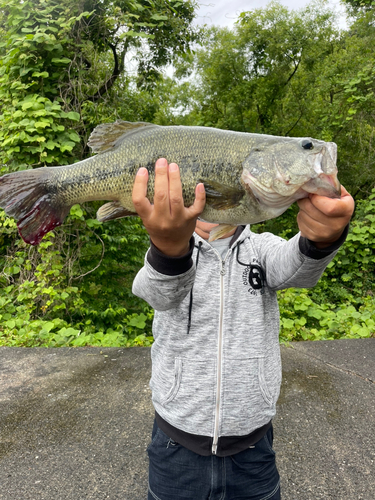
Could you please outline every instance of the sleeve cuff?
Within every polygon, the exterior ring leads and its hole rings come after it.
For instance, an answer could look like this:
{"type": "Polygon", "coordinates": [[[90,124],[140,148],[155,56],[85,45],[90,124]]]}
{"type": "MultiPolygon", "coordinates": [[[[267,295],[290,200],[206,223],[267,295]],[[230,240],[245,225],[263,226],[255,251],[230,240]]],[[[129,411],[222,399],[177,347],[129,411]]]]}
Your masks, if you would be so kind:
{"type": "Polygon", "coordinates": [[[175,276],[183,274],[191,268],[193,264],[192,255],[195,241],[193,236],[192,236],[189,243],[189,251],[185,255],[178,257],[173,257],[167,256],[158,250],[158,248],[150,240],[150,248],[147,254],[147,261],[156,271],[162,274],[170,276],[175,276]]]}
{"type": "Polygon", "coordinates": [[[315,246],[314,242],[304,237],[300,237],[299,244],[299,248],[302,254],[310,258],[317,260],[323,259],[333,252],[339,249],[346,239],[349,229],[349,225],[347,225],[344,231],[338,240],[328,247],[320,249],[315,246]]]}

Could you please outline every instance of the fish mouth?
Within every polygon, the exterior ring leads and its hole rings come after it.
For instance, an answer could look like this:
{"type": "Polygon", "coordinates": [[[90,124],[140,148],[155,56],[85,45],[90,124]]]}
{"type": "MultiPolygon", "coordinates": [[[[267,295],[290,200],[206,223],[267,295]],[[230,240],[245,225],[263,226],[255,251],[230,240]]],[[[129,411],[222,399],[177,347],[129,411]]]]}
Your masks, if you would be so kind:
{"type": "Polygon", "coordinates": [[[338,179],[336,174],[330,175],[322,173],[317,177],[310,180],[306,183],[301,186],[301,189],[306,192],[328,197],[331,198],[341,198],[341,185],[338,179]]]}

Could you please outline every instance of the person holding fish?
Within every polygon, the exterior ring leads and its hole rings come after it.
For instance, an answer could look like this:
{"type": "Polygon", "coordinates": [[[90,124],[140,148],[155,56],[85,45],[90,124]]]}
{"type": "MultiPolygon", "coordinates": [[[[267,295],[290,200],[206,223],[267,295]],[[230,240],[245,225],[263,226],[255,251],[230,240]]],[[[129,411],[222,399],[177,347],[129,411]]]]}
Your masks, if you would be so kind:
{"type": "MultiPolygon", "coordinates": [[[[140,270],[133,283],[133,293],[147,301],[154,309],[151,386],[155,417],[151,443],[148,448],[149,462],[149,500],[277,500],[281,498],[279,475],[272,446],[273,438],[272,422],[281,384],[281,368],[279,342],[279,316],[276,291],[290,287],[313,287],[346,238],[355,203],[349,193],[341,185],[341,197],[337,194],[331,198],[313,192],[297,202],[300,209],[297,219],[300,232],[288,241],[269,233],[253,234],[249,226],[225,227],[214,241],[209,242],[210,234],[218,225],[200,219],[212,193],[212,186],[207,189],[201,182],[196,185],[194,201],[191,206],[184,206],[180,172],[176,163],[168,164],[166,159],[158,159],[155,168],[155,183],[153,203],[147,198],[149,171],[140,167],[135,179],[132,198],[134,207],[150,236],[151,245],[146,255],[144,267],[140,270]]],[[[324,181],[338,191],[337,183],[321,175],[324,181]]]]}
{"type": "Polygon", "coordinates": [[[346,238],[354,203],[352,197],[338,182],[336,162],[337,148],[334,143],[309,138],[281,137],[216,129],[208,127],[164,126],[141,122],[118,121],[97,126],[88,143],[96,155],[71,165],[38,168],[10,173],[0,177],[0,207],[17,220],[19,234],[29,245],[38,245],[46,233],[61,225],[74,204],[106,199],[96,215],[103,222],[122,217],[140,215],[152,241],[144,265],[134,280],[133,291],[154,307],[151,389],[156,414],[152,442],[149,448],[149,500],[280,500],[279,476],[272,447],[272,422],[281,384],[281,369],[279,343],[279,315],[276,291],[290,287],[313,287],[346,238]],[[299,205],[298,224],[301,232],[288,241],[269,233],[257,234],[251,232],[249,225],[276,217],[296,201],[299,205]]]}

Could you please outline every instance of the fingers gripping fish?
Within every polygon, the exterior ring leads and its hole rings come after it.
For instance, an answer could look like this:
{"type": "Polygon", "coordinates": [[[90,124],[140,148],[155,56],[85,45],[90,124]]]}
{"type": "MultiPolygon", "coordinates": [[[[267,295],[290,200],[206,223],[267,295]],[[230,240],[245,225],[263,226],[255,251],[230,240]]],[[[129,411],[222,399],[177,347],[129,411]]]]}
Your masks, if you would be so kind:
{"type": "Polygon", "coordinates": [[[97,219],[102,222],[136,214],[132,201],[132,192],[135,175],[140,167],[147,167],[149,175],[147,198],[152,202],[154,193],[154,166],[157,159],[162,157],[179,165],[185,206],[189,206],[194,202],[195,186],[203,181],[206,192],[206,205],[201,217],[205,221],[220,224],[211,238],[216,239],[231,226],[259,222],[276,217],[281,214],[295,201],[314,193],[334,198],[340,197],[340,184],[337,178],[336,144],[308,138],[293,138],[236,132],[205,127],[161,126],[141,122],[135,123],[118,121],[111,124],[99,125],[91,135],[88,144],[96,155],[74,164],[56,167],[45,167],[8,174],[0,177],[0,205],[8,215],[16,218],[20,234],[26,243],[37,245],[45,234],[61,224],[74,204],[97,200],[109,201],[98,210],[97,219]]]}

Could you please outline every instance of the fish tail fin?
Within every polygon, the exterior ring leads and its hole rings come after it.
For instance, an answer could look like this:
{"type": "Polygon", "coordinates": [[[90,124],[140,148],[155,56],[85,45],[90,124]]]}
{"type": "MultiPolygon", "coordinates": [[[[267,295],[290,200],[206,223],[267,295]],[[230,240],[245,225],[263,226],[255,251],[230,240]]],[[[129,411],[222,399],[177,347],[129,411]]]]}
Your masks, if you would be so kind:
{"type": "Polygon", "coordinates": [[[50,191],[50,181],[53,169],[46,167],[37,169],[17,172],[4,175],[0,179],[0,207],[4,209],[7,215],[14,217],[18,222],[17,224],[20,235],[25,242],[32,245],[37,245],[41,240],[45,234],[61,224],[69,212],[70,207],[59,203],[56,194],[50,191]]]}

